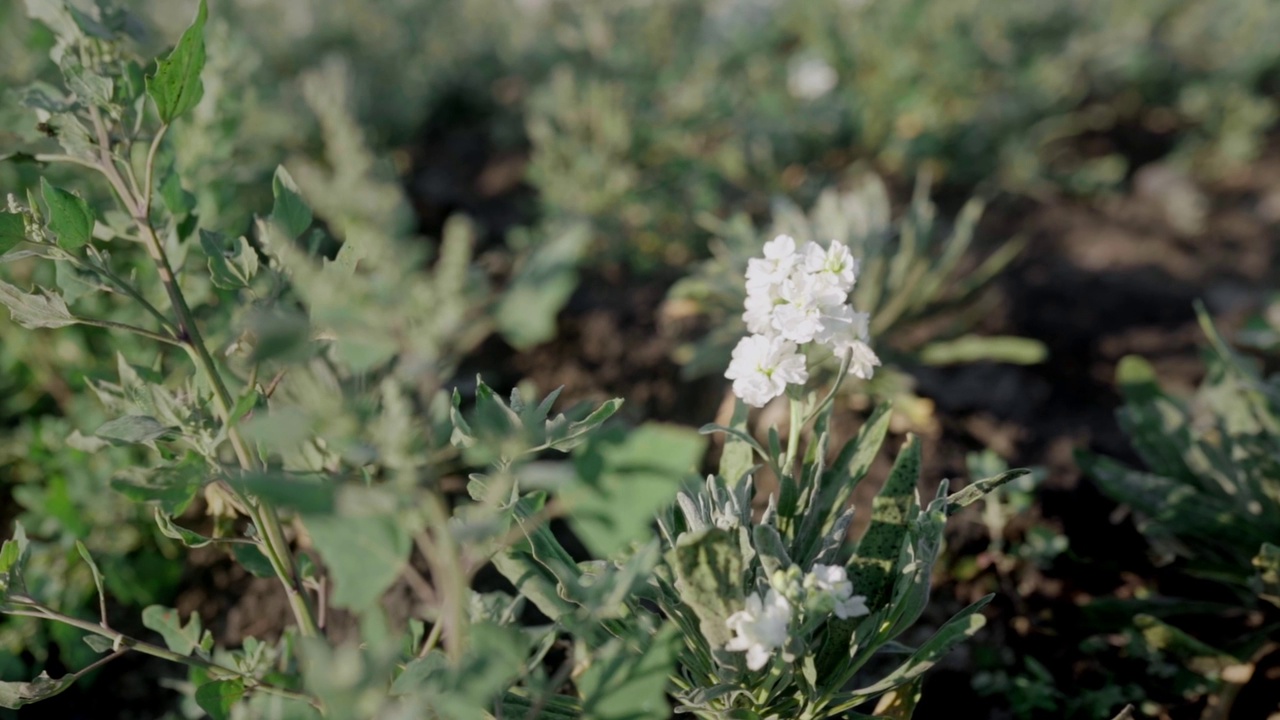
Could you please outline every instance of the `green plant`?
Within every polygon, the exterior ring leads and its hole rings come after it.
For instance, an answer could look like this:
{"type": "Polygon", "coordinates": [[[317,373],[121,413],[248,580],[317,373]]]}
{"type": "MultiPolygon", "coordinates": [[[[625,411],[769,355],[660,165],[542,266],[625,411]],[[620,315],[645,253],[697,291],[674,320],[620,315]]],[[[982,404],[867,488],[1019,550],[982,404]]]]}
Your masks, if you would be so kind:
{"type": "Polygon", "coordinates": [[[72,543],[97,599],[93,620],[59,604],[59,568],[35,562],[41,547],[57,546],[59,532],[19,524],[0,552],[0,612],[79,631],[95,659],[63,677],[0,683],[0,705],[18,708],[64,691],[78,678],[127,653],[142,653],[187,666],[183,692],[209,716],[278,717],[474,717],[480,715],[664,717],[669,688],[685,708],[709,718],[776,709],[815,718],[837,715],[890,692],[913,704],[920,676],[948,649],[981,628],[980,602],[969,607],[887,673],[869,670],[923,611],[946,516],[1021,473],[1011,471],[948,495],[947,483],[923,510],[915,500],[921,447],[909,439],[874,507],[872,527],[851,557],[845,545],[852,486],[865,475],[888,430],[886,407],[827,465],[828,430],[836,389],[792,387],[792,417],[785,448],[775,430],[767,450],[743,433],[740,412],[722,468],[700,491],[677,495],[702,456],[706,441],[691,430],[659,425],[601,431],[620,399],[586,412],[553,413],[559,391],[542,398],[522,387],[505,399],[477,379],[473,403],[446,389],[462,356],[503,322],[538,323],[549,306],[534,290],[551,276],[559,298],[565,286],[556,256],[523,264],[505,293],[494,290],[471,260],[471,226],[451,220],[437,248],[412,235],[402,193],[371,153],[346,109],[349,80],[341,63],[329,60],[301,83],[327,142],[324,163],[301,156],[275,172],[272,210],[242,236],[208,228],[167,156],[203,98],[205,3],[172,52],[150,69],[129,57],[112,13],[85,15],[57,2],[41,6],[69,92],[41,89],[40,120],[57,126],[61,153],[34,147],[30,160],[79,168],[112,191],[114,211],[45,180],[23,200],[10,196],[0,219],[5,265],[58,269],[53,289],[0,283],[0,300],[26,329],[94,328],[125,338],[112,379],[89,379],[107,420],[65,441],[113,466],[112,489],[151,512],[158,534],[184,547],[212,547],[253,574],[275,579],[293,617],[277,641],[249,636],[240,648],[222,647],[200,619],[154,603],[140,613],[158,641],[123,633],[110,624],[113,569],[93,557],[101,539],[72,543]],[[783,484],[759,523],[752,513],[754,451],[783,484]],[[595,559],[576,562],[547,521],[560,517],[595,559]],[[473,590],[476,574],[491,563],[519,593],[473,590]],[[417,597],[408,612],[389,613],[379,601],[400,581],[417,597]],[[765,600],[789,619],[761,626],[765,600]],[[528,622],[520,610],[527,601],[547,620],[528,622]],[[448,480],[469,472],[465,499],[448,480]],[[775,650],[800,664],[768,664],[775,650]],[[878,679],[848,686],[863,671],[878,679]],[[572,466],[550,459],[570,451],[572,466]]]}
{"type": "Polygon", "coordinates": [[[1184,572],[1232,591],[1238,610],[1261,612],[1257,626],[1236,637],[1195,638],[1151,611],[1134,615],[1135,635],[1152,659],[1173,664],[1170,674],[1184,666],[1201,682],[1191,692],[1219,692],[1221,706],[1228,709],[1235,694],[1251,677],[1255,661],[1275,648],[1267,636],[1280,626],[1274,607],[1280,605],[1280,463],[1280,396],[1276,377],[1263,377],[1250,360],[1227,346],[1202,306],[1197,308],[1202,329],[1210,342],[1205,379],[1190,400],[1179,399],[1161,389],[1151,364],[1133,355],[1122,359],[1116,373],[1125,403],[1118,413],[1120,423],[1148,469],[1138,471],[1113,460],[1082,451],[1076,455],[1081,466],[1107,494],[1135,510],[1140,528],[1160,555],[1178,559],[1184,572]]]}

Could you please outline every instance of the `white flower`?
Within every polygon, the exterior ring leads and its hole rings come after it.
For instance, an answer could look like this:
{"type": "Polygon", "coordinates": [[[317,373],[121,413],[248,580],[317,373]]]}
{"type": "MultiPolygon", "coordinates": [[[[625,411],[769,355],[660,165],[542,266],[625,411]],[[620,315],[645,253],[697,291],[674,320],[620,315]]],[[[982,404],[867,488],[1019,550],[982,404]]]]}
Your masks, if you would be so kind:
{"type": "Polygon", "coordinates": [[[779,235],[763,246],[763,258],[753,258],[748,261],[748,268],[746,272],[746,284],[749,293],[767,292],[786,281],[800,260],[793,237],[786,235],[779,235]]]}
{"type": "Polygon", "coordinates": [[[726,619],[726,627],[736,635],[724,646],[726,650],[738,652],[745,651],[748,668],[758,671],[767,664],[774,650],[784,646],[788,638],[788,627],[792,612],[789,602],[775,590],[770,589],[763,601],[758,593],[752,593],[746,600],[746,608],[735,613],[726,619]]]}
{"type": "Polygon", "coordinates": [[[846,306],[831,309],[821,320],[822,330],[816,337],[817,341],[831,349],[837,357],[842,359],[848,351],[853,351],[848,373],[863,379],[870,379],[873,375],[875,367],[881,364],[879,358],[867,343],[869,332],[869,314],[857,312],[846,306]]]}
{"type": "Polygon", "coordinates": [[[847,246],[834,239],[825,251],[815,243],[808,243],[804,249],[804,270],[814,275],[817,282],[837,289],[843,294],[839,302],[843,303],[854,286],[859,267],[858,262],[852,255],[847,246]]]}
{"type": "Polygon", "coordinates": [[[752,335],[742,339],[733,350],[731,362],[725,374],[726,378],[733,380],[733,392],[745,402],[755,407],[762,407],[772,399],[784,393],[788,384],[804,384],[808,378],[804,356],[797,353],[796,345],[782,338],[759,335],[752,335]]]}
{"type": "Polygon", "coordinates": [[[835,602],[834,613],[838,618],[843,619],[865,615],[869,613],[864,596],[854,596],[852,583],[848,580],[846,568],[839,566],[815,564],[804,582],[805,587],[829,593],[835,602]]]}
{"type": "Polygon", "coordinates": [[[822,59],[810,57],[791,61],[789,69],[787,84],[789,93],[795,98],[805,100],[814,100],[828,93],[836,86],[838,79],[837,71],[822,59]]]}
{"type": "MultiPolygon", "coordinates": [[[[847,293],[827,282],[819,275],[806,272],[800,267],[790,278],[779,287],[778,300],[773,307],[771,317],[773,330],[786,339],[799,344],[812,342],[823,328],[822,316],[845,304],[847,293]]],[[[817,247],[813,243],[806,247],[817,247]]]]}
{"type": "Polygon", "coordinates": [[[755,334],[773,334],[773,315],[775,306],[778,301],[770,294],[763,291],[747,295],[745,303],[745,311],[743,317],[749,331],[755,334]]]}

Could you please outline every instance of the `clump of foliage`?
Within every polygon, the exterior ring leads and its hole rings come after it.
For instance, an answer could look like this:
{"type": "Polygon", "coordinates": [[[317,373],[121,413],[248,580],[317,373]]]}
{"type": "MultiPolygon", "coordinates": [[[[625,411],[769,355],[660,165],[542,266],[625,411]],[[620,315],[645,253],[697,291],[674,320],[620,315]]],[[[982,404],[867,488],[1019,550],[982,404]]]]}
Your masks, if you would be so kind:
{"type": "Polygon", "coordinates": [[[744,432],[745,406],[724,431],[730,438],[720,470],[699,488],[689,483],[706,441],[692,430],[662,425],[601,429],[622,401],[555,413],[557,397],[520,387],[504,398],[478,378],[465,395],[456,386],[459,359],[505,321],[546,322],[535,288],[556,272],[556,256],[526,258],[507,288],[494,288],[471,257],[474,235],[466,221],[452,220],[437,244],[415,236],[402,192],[348,113],[351,82],[343,63],[331,60],[305,75],[300,88],[325,137],[324,161],[299,156],[273,175],[271,211],[245,232],[209,225],[171,156],[204,98],[206,5],[172,50],[153,65],[131,57],[125,14],[53,2],[34,5],[56,39],[52,53],[66,84],[27,90],[37,121],[57,130],[22,157],[51,168],[75,168],[79,194],[48,178],[0,211],[0,258],[34,289],[0,280],[0,300],[18,326],[41,333],[69,328],[105,333],[117,350],[113,375],[86,380],[106,420],[78,427],[81,417],[44,426],[111,475],[110,488],[148,513],[168,547],[207,548],[278,585],[293,619],[279,638],[246,637],[241,647],[222,647],[201,619],[155,603],[140,612],[151,639],[122,632],[111,623],[121,568],[96,560],[105,537],[73,528],[17,524],[0,551],[0,613],[40,620],[82,639],[87,662],[65,676],[0,682],[0,706],[18,708],[66,691],[77,679],[126,654],[142,653],[187,667],[182,693],[211,718],[406,717],[667,717],[669,692],[687,712],[714,718],[781,712],[815,718],[839,715],[878,698],[912,707],[923,671],[982,626],[981,601],[963,611],[916,649],[894,641],[922,614],[946,516],[1021,473],[1007,472],[949,495],[947,482],[923,509],[916,498],[921,446],[909,438],[873,507],[871,528],[855,549],[846,545],[850,492],[866,474],[888,431],[886,406],[831,461],[827,445],[836,385],[788,388],[793,420],[784,443],[775,429],[765,447],[744,432]],[[93,618],[59,589],[68,567],[34,562],[40,547],[60,546],[93,585],[93,618]],[[782,482],[760,519],[752,510],[757,459],[782,482]],[[594,559],[578,562],[548,522],[559,517],[594,559]],[[491,565],[511,583],[512,592],[475,590],[477,574],[491,565]],[[415,597],[409,611],[392,612],[381,601],[398,584],[415,597]],[[112,206],[90,202],[92,187],[109,189],[112,206]],[[452,479],[470,470],[463,495],[452,479]]]}
{"type": "Polygon", "coordinates": [[[1250,628],[1238,637],[1196,638],[1163,619],[1171,612],[1168,604],[1150,603],[1151,611],[1134,616],[1134,646],[1147,653],[1153,667],[1161,667],[1192,694],[1215,693],[1224,713],[1238,689],[1251,678],[1256,661],[1276,648],[1268,639],[1280,626],[1280,436],[1280,376],[1264,377],[1252,361],[1231,348],[1216,331],[1203,307],[1197,307],[1201,325],[1210,342],[1207,375],[1193,397],[1183,400],[1162,390],[1151,364],[1134,355],[1122,359],[1116,374],[1125,401],[1117,416],[1147,469],[1139,470],[1087,452],[1077,454],[1081,466],[1109,496],[1133,509],[1154,549],[1188,574],[1226,589],[1237,599],[1233,607],[1187,604],[1183,614],[1197,615],[1209,611],[1256,614],[1250,628]]]}

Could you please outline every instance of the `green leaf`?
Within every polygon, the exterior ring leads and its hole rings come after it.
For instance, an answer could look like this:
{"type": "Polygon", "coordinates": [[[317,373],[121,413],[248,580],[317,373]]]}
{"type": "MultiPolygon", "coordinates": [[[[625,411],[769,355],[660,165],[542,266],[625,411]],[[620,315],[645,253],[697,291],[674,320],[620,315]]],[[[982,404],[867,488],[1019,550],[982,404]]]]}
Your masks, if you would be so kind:
{"type": "Polygon", "coordinates": [[[857,553],[850,563],[850,578],[858,592],[866,595],[868,607],[877,607],[883,604],[892,588],[895,566],[899,559],[908,524],[912,521],[916,510],[916,492],[921,461],[921,447],[917,436],[909,435],[884,486],[873,501],[872,522],[858,545],[857,553]]]}
{"type": "Polygon", "coordinates": [[[255,545],[237,543],[232,545],[232,550],[236,559],[244,568],[257,577],[271,578],[275,576],[275,571],[270,561],[262,551],[255,545]]]}
{"type": "Polygon", "coordinates": [[[616,413],[624,401],[618,397],[604,403],[582,420],[565,424],[563,415],[559,415],[556,419],[546,421],[546,428],[548,439],[547,445],[556,450],[567,451],[580,445],[587,440],[588,435],[616,413]]]}
{"type": "Polygon", "coordinates": [[[726,530],[718,528],[709,528],[701,531],[684,533],[677,540],[674,550],[674,564],[681,601],[690,607],[699,619],[702,633],[713,649],[719,649],[733,637],[725,623],[728,617],[745,605],[743,587],[745,567],[737,538],[726,530]]]}
{"type": "Polygon", "coordinates": [[[994,595],[987,595],[967,607],[945,623],[938,631],[916,650],[907,661],[877,683],[854,691],[849,699],[861,698],[865,700],[912,681],[934,666],[959,643],[975,635],[986,623],[985,617],[978,613],[991,601],[994,595]]]}
{"type": "Polygon", "coordinates": [[[212,539],[201,535],[185,528],[178,526],[169,515],[158,507],[155,512],[155,520],[162,534],[172,539],[178,540],[186,546],[192,548],[204,547],[212,543],[212,539]]]}
{"type": "Polygon", "coordinates": [[[143,444],[173,436],[177,432],[177,428],[164,425],[153,417],[141,415],[129,415],[109,421],[98,428],[94,434],[98,437],[112,442],[116,444],[143,444]]]}
{"type": "Polygon", "coordinates": [[[357,611],[373,607],[399,576],[408,558],[412,540],[401,523],[394,518],[385,516],[357,517],[315,516],[307,519],[306,526],[314,544],[330,570],[334,589],[331,601],[334,605],[357,611]]]}
{"type": "Polygon", "coordinates": [[[226,289],[237,289],[247,287],[259,269],[258,255],[243,235],[234,244],[234,250],[226,251],[226,240],[220,234],[201,229],[199,233],[201,246],[209,260],[209,268],[212,281],[216,286],[226,289]]]}
{"type": "Polygon", "coordinates": [[[719,466],[719,475],[728,483],[732,485],[745,481],[746,476],[754,466],[754,457],[752,445],[742,440],[741,435],[747,435],[746,426],[749,408],[741,399],[735,398],[735,406],[730,425],[737,433],[726,434],[719,466]]]}
{"type": "Polygon", "coordinates": [[[93,650],[98,653],[104,653],[113,650],[113,642],[105,637],[98,635],[86,635],[83,639],[86,644],[93,650]]]}
{"type": "Polygon", "coordinates": [[[290,508],[307,515],[320,515],[332,513],[335,506],[335,484],[321,476],[290,474],[268,473],[247,474],[229,481],[238,490],[267,500],[279,507],[290,508]]]}
{"type": "Polygon", "coordinates": [[[1007,483],[1031,473],[1030,469],[1020,468],[1006,471],[992,477],[979,480],[952,494],[947,499],[947,511],[949,515],[974,502],[1007,483]]]}
{"type": "Polygon", "coordinates": [[[243,681],[239,679],[221,680],[206,683],[198,687],[195,693],[195,699],[200,708],[207,712],[212,720],[229,720],[231,713],[231,709],[244,696],[244,688],[243,681]]]}
{"type": "Polygon", "coordinates": [[[0,212],[0,255],[3,255],[25,240],[25,220],[21,214],[6,212],[0,212]]]}
{"type": "Polygon", "coordinates": [[[206,480],[205,470],[201,462],[185,462],[176,465],[162,466],[151,468],[131,467],[116,474],[110,481],[111,487],[135,502],[156,502],[168,514],[180,514],[186,509],[206,480]]]}
{"type": "Polygon", "coordinates": [[[313,219],[312,211],[302,198],[295,182],[284,166],[278,166],[273,177],[272,186],[274,202],[270,218],[290,239],[298,239],[310,226],[313,219]]]}
{"type": "Polygon", "coordinates": [[[634,646],[637,638],[616,638],[597,652],[594,660],[577,681],[577,685],[583,697],[582,719],[587,720],[635,720],[643,718],[666,718],[671,714],[666,698],[667,681],[683,642],[676,625],[668,624],[655,635],[641,654],[637,655],[634,646]]]}
{"type": "Polygon", "coordinates": [[[51,185],[42,177],[41,182],[42,194],[49,210],[48,226],[56,236],[58,246],[69,252],[74,252],[88,243],[92,237],[94,222],[93,214],[85,200],[69,192],[51,185]]]}
{"type": "Polygon", "coordinates": [[[101,573],[96,563],[93,559],[86,546],[81,541],[76,540],[76,548],[81,556],[89,566],[92,573],[101,605],[105,607],[105,594],[103,580],[101,573]]]}
{"type": "Polygon", "coordinates": [[[200,0],[196,17],[192,24],[183,34],[174,49],[166,59],[159,61],[155,73],[146,79],[147,92],[154,102],[162,123],[168,124],[194,107],[202,99],[204,87],[200,77],[206,59],[203,30],[207,17],[207,0],[200,0]]]}
{"type": "Polygon", "coordinates": [[[42,288],[39,295],[32,293],[26,293],[14,286],[0,280],[0,303],[8,308],[12,319],[23,327],[30,329],[43,328],[57,328],[73,325],[79,322],[70,312],[63,299],[56,294],[42,288]]]}
{"type": "Polygon", "coordinates": [[[919,360],[926,365],[947,365],[971,363],[986,361],[1025,365],[1040,364],[1047,356],[1047,348],[1041,341],[1015,336],[990,336],[966,335],[952,340],[932,342],[922,348],[919,354],[919,360]]]}
{"type": "Polygon", "coordinates": [[[185,656],[193,653],[200,645],[202,627],[199,616],[194,613],[190,615],[188,623],[184,626],[177,610],[153,604],[142,611],[142,622],[145,627],[161,634],[167,647],[172,651],[185,656]]]}
{"type": "Polygon", "coordinates": [[[23,573],[29,554],[29,545],[24,526],[19,522],[15,522],[13,537],[5,541],[0,550],[0,604],[4,601],[11,589],[24,589],[23,573]]]}
{"type": "Polygon", "coordinates": [[[555,335],[557,315],[578,285],[577,267],[590,242],[591,236],[585,224],[577,224],[538,244],[515,274],[508,289],[498,304],[495,315],[498,330],[511,345],[518,349],[526,349],[551,339],[555,335]]]}
{"type": "Polygon", "coordinates": [[[0,708],[15,709],[55,696],[66,690],[75,681],[75,675],[70,675],[55,679],[50,677],[46,672],[42,672],[37,678],[29,682],[0,682],[0,708]]]}
{"type": "Polygon", "coordinates": [[[650,423],[629,432],[594,438],[574,457],[578,480],[562,490],[560,499],[570,511],[570,523],[583,542],[599,557],[609,557],[633,541],[648,537],[651,524],[657,511],[671,501],[687,475],[696,470],[705,450],[706,440],[690,430],[674,426],[650,423]]]}

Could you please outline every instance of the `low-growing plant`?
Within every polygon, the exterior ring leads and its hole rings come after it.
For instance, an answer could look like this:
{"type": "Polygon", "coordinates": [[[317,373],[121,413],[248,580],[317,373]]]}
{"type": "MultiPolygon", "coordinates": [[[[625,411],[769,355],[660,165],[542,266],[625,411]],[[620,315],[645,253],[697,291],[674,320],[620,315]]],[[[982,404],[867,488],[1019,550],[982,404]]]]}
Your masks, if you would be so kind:
{"type": "Polygon", "coordinates": [[[949,229],[940,226],[935,205],[928,198],[928,182],[922,175],[907,211],[895,222],[885,184],[872,173],[856,174],[846,190],[826,189],[808,214],[788,201],[776,202],[770,227],[758,229],[744,213],[725,221],[703,216],[702,221],[715,235],[712,257],[670,289],[665,315],[674,322],[695,319],[707,334],[686,341],[674,351],[686,377],[699,377],[723,367],[744,324],[741,309],[747,289],[743,279],[749,261],[769,238],[782,234],[803,242],[829,237],[846,244],[859,260],[859,284],[852,292],[855,305],[870,316],[868,330],[877,340],[886,366],[859,389],[875,397],[892,398],[913,421],[926,421],[930,412],[910,394],[914,383],[903,367],[913,364],[943,365],[987,360],[1025,364],[1042,362],[1046,351],[1040,342],[1022,337],[984,336],[971,331],[993,308],[996,297],[986,292],[992,279],[1016,257],[1024,244],[1015,240],[1002,244],[975,268],[963,267],[984,204],[971,199],[949,229]]]}
{"type": "MultiPolygon", "coordinates": [[[[49,181],[0,211],[0,253],[7,265],[58,269],[54,289],[0,283],[0,299],[18,324],[35,331],[84,326],[146,341],[117,355],[114,378],[87,381],[110,419],[95,428],[72,428],[65,442],[115,465],[110,488],[150,510],[158,533],[182,547],[216,549],[223,559],[276,582],[293,621],[277,635],[251,635],[237,649],[220,644],[201,617],[156,604],[140,611],[151,639],[121,632],[110,621],[118,580],[94,559],[101,537],[71,544],[96,590],[96,618],[59,604],[62,567],[33,562],[35,548],[56,543],[57,531],[18,524],[0,552],[0,612],[79,631],[95,659],[66,675],[0,683],[0,705],[16,709],[65,691],[79,678],[127,653],[143,653],[187,667],[180,691],[210,717],[462,718],[484,716],[627,718],[668,716],[670,694],[683,710],[704,717],[836,717],[877,699],[910,710],[923,673],[949,649],[982,628],[982,600],[959,613],[917,649],[895,642],[925,608],[946,516],[1022,472],[1010,471],[949,494],[946,480],[923,509],[916,498],[921,446],[909,437],[872,509],[871,527],[854,549],[847,544],[852,489],[865,476],[888,431],[888,406],[876,411],[857,437],[829,458],[832,400],[847,371],[870,377],[876,364],[864,319],[847,304],[857,273],[844,245],[790,247],[759,274],[771,295],[782,278],[805,285],[772,308],[730,366],[736,391],[752,404],[786,393],[793,421],[762,444],[743,431],[744,404],[729,427],[703,428],[730,436],[719,472],[696,489],[688,483],[707,441],[691,430],[657,424],[601,431],[620,399],[587,411],[552,412],[558,397],[519,387],[505,399],[482,381],[449,394],[460,358],[507,316],[533,305],[528,286],[495,291],[471,260],[469,226],[455,219],[436,249],[413,233],[401,191],[367,147],[346,109],[349,79],[335,60],[304,77],[302,87],[326,138],[324,163],[300,156],[274,175],[272,211],[241,236],[206,227],[174,166],[161,162],[203,96],[205,2],[174,49],[152,67],[130,59],[117,14],[87,14],[57,2],[41,5],[67,89],[41,88],[36,117],[56,129],[61,153],[38,148],[27,159],[83,169],[80,178],[108,186],[116,208],[106,211],[49,181]],[[843,360],[829,390],[813,380],[796,343],[821,343],[843,360]],[[780,481],[761,516],[755,514],[753,476],[763,465],[780,481]],[[414,597],[408,609],[392,612],[382,599],[396,585],[414,597]],[[477,576],[491,565],[510,584],[483,591],[477,576]],[[565,549],[571,533],[591,559],[565,549]],[[794,310],[807,325],[773,322],[794,310]],[[572,465],[551,459],[572,452],[572,465]]],[[[544,280],[551,264],[534,262],[529,277],[544,280]]]]}
{"type": "Polygon", "coordinates": [[[1086,452],[1078,452],[1078,462],[1106,493],[1135,511],[1140,528],[1164,561],[1177,560],[1181,571],[1226,589],[1236,598],[1236,604],[1152,603],[1150,611],[1133,615],[1134,646],[1167,668],[1165,672],[1193,695],[1216,693],[1217,712],[1226,713],[1240,687],[1251,679],[1257,659],[1277,648],[1270,638],[1280,625],[1280,468],[1280,376],[1264,377],[1251,360],[1231,348],[1220,335],[1202,306],[1196,307],[1201,326],[1210,343],[1206,377],[1191,399],[1181,399],[1163,390],[1150,363],[1137,356],[1124,357],[1117,370],[1117,381],[1125,401],[1117,417],[1147,469],[1137,470],[1111,459],[1086,452]],[[1257,616],[1237,637],[1197,638],[1164,619],[1172,615],[1199,616],[1214,609],[1257,616]]]}

